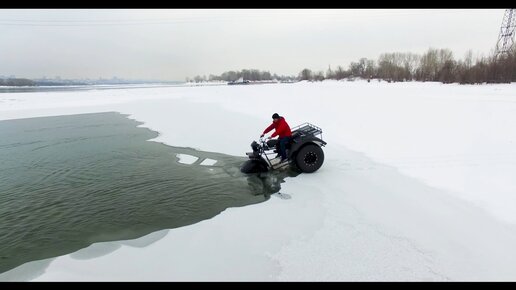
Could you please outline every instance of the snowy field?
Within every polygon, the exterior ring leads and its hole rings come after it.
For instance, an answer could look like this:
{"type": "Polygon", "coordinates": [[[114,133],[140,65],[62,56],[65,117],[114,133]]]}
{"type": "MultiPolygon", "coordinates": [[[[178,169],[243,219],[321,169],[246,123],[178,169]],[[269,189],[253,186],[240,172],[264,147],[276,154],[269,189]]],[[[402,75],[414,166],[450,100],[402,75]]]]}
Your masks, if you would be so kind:
{"type": "MultiPolygon", "coordinates": [[[[486,85],[464,85],[432,83],[341,82],[329,81],[320,83],[272,84],[236,86],[159,87],[104,90],[0,94],[0,120],[97,112],[117,111],[128,115],[161,134],[154,141],[171,145],[242,156],[270,122],[274,111],[283,116],[292,127],[307,121],[323,128],[325,162],[319,171],[287,179],[280,190],[291,199],[272,198],[266,202],[239,208],[230,208],[213,218],[190,226],[160,231],[136,240],[94,244],[75,253],[47,260],[31,262],[0,275],[1,280],[67,281],[332,281],[516,281],[516,84],[486,85]]],[[[190,164],[197,160],[195,156],[178,156],[182,163],[190,164]]],[[[216,160],[210,160],[205,165],[215,164],[216,160]]]]}

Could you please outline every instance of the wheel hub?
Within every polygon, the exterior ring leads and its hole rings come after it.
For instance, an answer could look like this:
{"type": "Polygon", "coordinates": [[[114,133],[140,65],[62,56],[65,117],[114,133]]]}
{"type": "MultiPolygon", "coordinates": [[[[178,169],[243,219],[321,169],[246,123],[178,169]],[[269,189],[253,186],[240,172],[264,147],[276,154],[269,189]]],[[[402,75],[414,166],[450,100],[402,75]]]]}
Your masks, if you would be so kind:
{"type": "Polygon", "coordinates": [[[309,152],[305,155],[304,160],[305,164],[309,165],[311,166],[315,164],[317,160],[317,156],[316,154],[312,152],[309,152]]]}

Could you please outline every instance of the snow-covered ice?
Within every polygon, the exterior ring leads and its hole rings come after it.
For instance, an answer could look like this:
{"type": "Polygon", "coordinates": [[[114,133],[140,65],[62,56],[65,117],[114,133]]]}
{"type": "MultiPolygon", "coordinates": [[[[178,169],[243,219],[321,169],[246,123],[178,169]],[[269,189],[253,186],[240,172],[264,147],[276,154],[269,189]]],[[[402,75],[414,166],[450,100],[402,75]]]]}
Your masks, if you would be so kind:
{"type": "Polygon", "coordinates": [[[176,154],[176,155],[178,158],[179,159],[178,162],[184,164],[192,164],[196,162],[199,158],[198,157],[186,154],[176,154]]]}
{"type": "Polygon", "coordinates": [[[207,166],[212,166],[216,164],[217,162],[217,160],[209,159],[211,158],[207,158],[203,160],[200,164],[200,165],[207,166]]]}
{"type": "Polygon", "coordinates": [[[266,202],[244,207],[230,208],[213,218],[190,226],[172,229],[141,247],[126,241],[99,243],[90,246],[95,255],[72,254],[26,264],[0,275],[0,280],[61,281],[65,280],[156,281],[232,281],[317,280],[378,281],[491,280],[516,281],[516,275],[516,130],[516,84],[482,85],[464,85],[432,83],[341,82],[327,81],[321,83],[271,84],[239,86],[162,87],[66,92],[16,93],[0,94],[0,120],[8,119],[114,111],[123,113],[161,134],[154,141],[176,146],[242,156],[270,122],[272,113],[283,115],[292,127],[307,121],[323,128],[325,162],[319,171],[287,179],[280,190],[291,199],[272,198],[266,202]]]}

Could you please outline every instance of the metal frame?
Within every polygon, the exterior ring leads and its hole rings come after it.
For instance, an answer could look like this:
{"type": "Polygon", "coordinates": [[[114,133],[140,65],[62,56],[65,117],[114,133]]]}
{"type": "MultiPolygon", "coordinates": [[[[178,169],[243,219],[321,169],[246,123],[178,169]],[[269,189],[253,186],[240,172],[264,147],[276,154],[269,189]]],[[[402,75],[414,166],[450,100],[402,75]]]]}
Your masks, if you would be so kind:
{"type": "Polygon", "coordinates": [[[292,134],[299,133],[301,137],[302,136],[312,135],[315,136],[319,135],[321,140],[323,140],[322,135],[323,130],[319,127],[307,122],[306,122],[292,128],[291,131],[294,133],[292,134]]]}
{"type": "Polygon", "coordinates": [[[516,9],[506,9],[502,22],[498,39],[495,50],[495,57],[497,58],[503,55],[509,55],[514,48],[514,38],[516,26],[516,9]]]}

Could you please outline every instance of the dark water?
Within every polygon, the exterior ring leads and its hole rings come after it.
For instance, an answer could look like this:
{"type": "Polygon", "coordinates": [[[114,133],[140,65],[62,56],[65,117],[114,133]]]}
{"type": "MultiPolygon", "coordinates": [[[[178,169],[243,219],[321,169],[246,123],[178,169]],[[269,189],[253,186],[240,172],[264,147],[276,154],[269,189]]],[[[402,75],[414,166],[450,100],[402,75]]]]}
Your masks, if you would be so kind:
{"type": "Polygon", "coordinates": [[[241,174],[239,168],[246,158],[168,146],[159,143],[145,141],[156,137],[157,133],[147,129],[136,127],[139,123],[115,112],[0,121],[0,274],[26,262],[70,253],[96,242],[133,239],[158,230],[184,226],[214,217],[226,208],[243,206],[263,202],[273,193],[278,192],[285,177],[296,176],[296,172],[286,171],[262,176],[241,174]],[[178,163],[177,154],[187,154],[199,157],[198,161],[191,165],[178,163]],[[212,167],[198,164],[205,158],[218,160],[212,167]]]}

